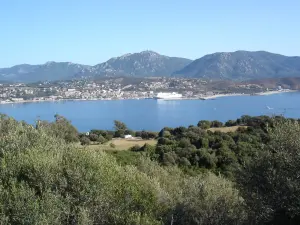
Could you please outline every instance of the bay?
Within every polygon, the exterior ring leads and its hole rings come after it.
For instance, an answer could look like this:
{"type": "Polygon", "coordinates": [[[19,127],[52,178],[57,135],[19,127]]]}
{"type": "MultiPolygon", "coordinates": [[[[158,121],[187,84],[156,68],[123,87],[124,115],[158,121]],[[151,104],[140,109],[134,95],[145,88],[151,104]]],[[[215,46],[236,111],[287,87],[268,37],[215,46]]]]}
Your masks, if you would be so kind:
{"type": "Polygon", "coordinates": [[[34,103],[4,104],[0,105],[0,112],[8,115],[18,120],[23,120],[33,125],[38,118],[44,120],[53,121],[55,113],[64,116],[80,131],[83,132],[93,129],[113,129],[113,120],[119,120],[127,124],[130,129],[137,130],[145,130],[158,131],[166,126],[173,127],[193,125],[197,124],[199,120],[217,120],[225,122],[231,119],[236,119],[243,115],[249,115],[253,116],[266,115],[270,116],[277,115],[282,115],[292,118],[300,118],[300,92],[294,92],[292,93],[283,93],[271,95],[257,96],[234,96],[218,98],[214,100],[155,100],[149,99],[137,100],[83,101],[68,101],[50,102],[34,103]]]}

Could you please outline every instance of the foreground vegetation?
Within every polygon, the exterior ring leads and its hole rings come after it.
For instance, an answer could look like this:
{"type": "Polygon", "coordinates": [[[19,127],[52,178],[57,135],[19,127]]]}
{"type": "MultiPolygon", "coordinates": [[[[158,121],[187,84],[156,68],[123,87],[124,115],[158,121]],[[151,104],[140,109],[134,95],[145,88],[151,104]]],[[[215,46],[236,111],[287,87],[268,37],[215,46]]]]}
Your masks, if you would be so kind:
{"type": "MultiPolygon", "coordinates": [[[[215,121],[200,121],[197,126],[162,129],[158,134],[143,134],[145,139],[157,138],[157,145],[134,146],[128,151],[107,152],[96,149],[79,147],[77,142],[87,136],[81,135],[64,117],[56,116],[55,122],[51,123],[39,121],[35,127],[18,121],[1,114],[0,119],[0,224],[171,224],[175,225],[188,224],[197,225],[230,224],[300,224],[300,126],[299,121],[277,117],[251,117],[245,116],[235,121],[229,121],[225,124],[215,121]],[[211,127],[230,127],[241,126],[234,130],[222,132],[217,130],[211,131],[211,127]]],[[[108,141],[109,136],[124,135],[127,129],[119,123],[114,133],[108,132],[96,135],[101,146],[100,135],[108,141]]]]}

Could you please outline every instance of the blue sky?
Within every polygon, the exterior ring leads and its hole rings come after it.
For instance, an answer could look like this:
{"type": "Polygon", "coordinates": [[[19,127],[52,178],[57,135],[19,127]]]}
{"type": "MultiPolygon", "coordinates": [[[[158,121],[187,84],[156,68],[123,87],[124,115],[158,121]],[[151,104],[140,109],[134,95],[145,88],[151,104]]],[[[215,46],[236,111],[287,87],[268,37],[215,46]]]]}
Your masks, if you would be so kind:
{"type": "Polygon", "coordinates": [[[67,61],[92,65],[105,61],[112,57],[128,53],[151,50],[170,56],[179,56],[194,59],[213,52],[244,50],[264,50],[287,55],[300,55],[300,0],[273,1],[267,0],[153,0],[146,1],[140,0],[6,0],[0,0],[0,51],[1,55],[0,67],[6,67],[21,63],[40,64],[50,61],[67,61]]]}

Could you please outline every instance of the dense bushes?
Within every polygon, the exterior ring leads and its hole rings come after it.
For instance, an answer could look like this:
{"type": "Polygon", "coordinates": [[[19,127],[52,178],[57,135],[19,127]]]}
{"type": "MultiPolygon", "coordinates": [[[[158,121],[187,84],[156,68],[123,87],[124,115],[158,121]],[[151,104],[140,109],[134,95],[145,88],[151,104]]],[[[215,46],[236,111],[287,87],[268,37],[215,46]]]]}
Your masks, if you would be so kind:
{"type": "Polygon", "coordinates": [[[80,141],[81,145],[90,145],[91,141],[87,136],[82,136],[81,138],[80,136],[80,141]]]}
{"type": "MultiPolygon", "coordinates": [[[[190,216],[185,209],[197,212],[194,217],[195,221],[201,219],[201,224],[206,224],[214,218],[214,211],[217,206],[207,194],[207,191],[219,181],[221,186],[225,180],[212,174],[199,177],[192,177],[184,176],[180,170],[164,168],[146,158],[141,158],[136,166],[120,166],[113,157],[108,155],[103,152],[79,149],[58,138],[55,134],[41,128],[37,129],[29,125],[17,122],[8,118],[2,118],[0,122],[1,128],[6,127],[9,135],[1,133],[1,146],[2,152],[0,160],[0,205],[1,223],[8,224],[159,224],[164,223],[185,224],[190,216]],[[190,199],[199,199],[203,207],[188,203],[190,199]],[[186,191],[189,183],[193,184],[194,191],[186,191]],[[211,212],[207,213],[205,207],[211,208],[211,212]],[[204,209],[206,217],[202,218],[204,209]]],[[[239,204],[241,208],[236,211],[232,207],[232,214],[221,215],[222,220],[241,221],[243,217],[236,218],[243,209],[243,205],[239,198],[233,198],[225,201],[223,207],[239,204]]],[[[227,191],[214,193],[221,199],[227,199],[227,191]]],[[[234,187],[228,185],[228,192],[237,193],[234,187]]]]}
{"type": "Polygon", "coordinates": [[[67,143],[76,142],[80,141],[79,140],[79,137],[77,129],[65,118],[64,117],[59,115],[55,115],[55,121],[51,123],[50,123],[46,121],[38,121],[37,123],[37,127],[38,129],[42,129],[52,136],[56,136],[55,137],[64,139],[67,143]]]}
{"type": "Polygon", "coordinates": [[[88,145],[92,143],[103,144],[113,139],[114,132],[102,130],[91,130],[90,132],[86,133],[79,134],[81,144],[84,145],[88,145]]]}
{"type": "Polygon", "coordinates": [[[200,176],[186,179],[183,185],[183,198],[179,205],[176,206],[175,212],[176,224],[204,224],[208,225],[223,224],[243,224],[246,220],[247,216],[244,210],[244,200],[239,195],[238,191],[234,188],[232,183],[224,179],[210,173],[200,176]]]}
{"type": "MultiPolygon", "coordinates": [[[[300,128],[299,121],[276,118],[266,122],[270,118],[243,118],[243,121],[235,122],[248,126],[251,122],[252,126],[229,133],[209,132],[197,126],[170,128],[166,128],[159,133],[160,138],[156,147],[147,144],[140,148],[136,147],[129,151],[116,151],[112,153],[82,149],[70,143],[69,135],[59,135],[58,128],[71,131],[70,124],[65,121],[58,124],[40,124],[37,128],[1,115],[0,122],[0,224],[166,224],[181,225],[185,224],[206,225],[222,224],[226,225],[237,224],[299,224],[300,168],[300,128]],[[187,174],[187,168],[193,171],[192,176],[187,174]]],[[[98,137],[104,133],[95,133],[98,137]]]]}
{"type": "Polygon", "coordinates": [[[182,167],[186,167],[185,170],[189,168],[193,170],[197,168],[210,170],[216,173],[220,172],[227,176],[232,178],[234,170],[250,160],[261,151],[263,145],[268,145],[270,141],[270,137],[268,129],[274,127],[274,123],[294,120],[279,117],[272,118],[264,116],[257,117],[243,116],[235,121],[229,121],[224,125],[239,125],[239,128],[234,128],[231,132],[227,132],[222,123],[217,121],[207,121],[203,120],[198,123],[198,126],[194,126],[173,128],[164,128],[159,133],[158,143],[155,150],[155,154],[158,155],[157,159],[164,165],[178,165],[182,167]],[[213,131],[208,128],[224,128],[225,132],[213,131]]]}
{"type": "Polygon", "coordinates": [[[300,224],[300,164],[300,127],[299,122],[288,120],[286,122],[275,122],[274,129],[270,130],[270,141],[268,145],[264,147],[264,151],[261,151],[247,162],[242,169],[238,170],[236,177],[240,188],[247,203],[251,209],[251,218],[256,224],[273,219],[274,224],[300,224]]]}

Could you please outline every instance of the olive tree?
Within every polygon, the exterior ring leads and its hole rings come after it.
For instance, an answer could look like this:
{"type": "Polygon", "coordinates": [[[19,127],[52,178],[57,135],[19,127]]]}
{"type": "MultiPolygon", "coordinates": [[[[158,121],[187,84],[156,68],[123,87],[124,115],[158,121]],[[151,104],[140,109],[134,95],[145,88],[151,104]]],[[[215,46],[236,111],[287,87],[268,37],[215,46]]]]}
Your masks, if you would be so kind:
{"type": "Polygon", "coordinates": [[[237,181],[245,199],[252,213],[252,221],[257,224],[267,222],[278,224],[300,224],[300,159],[300,126],[298,122],[294,121],[285,121],[281,122],[276,122],[273,129],[269,129],[271,142],[261,150],[263,151],[258,151],[256,156],[254,157],[245,164],[243,169],[238,170],[237,175],[237,181]]]}
{"type": "Polygon", "coordinates": [[[174,224],[181,225],[187,224],[194,225],[216,225],[214,224],[223,225],[239,225],[244,223],[247,219],[247,214],[245,210],[245,205],[244,201],[240,196],[238,190],[234,188],[233,183],[223,178],[210,173],[209,173],[185,179],[182,189],[183,191],[181,200],[177,204],[172,216],[169,220],[174,224]]]}

